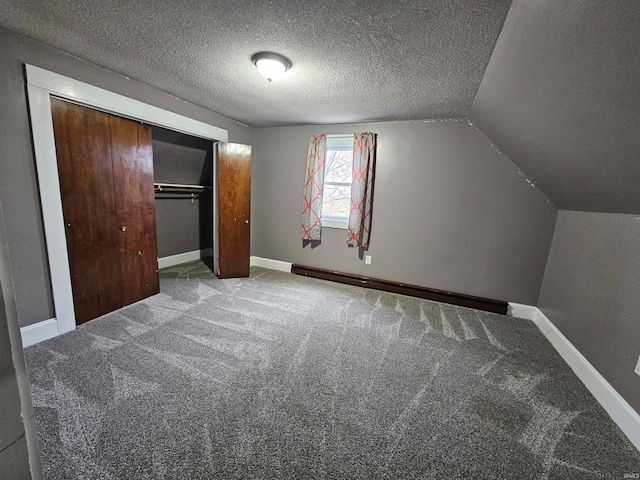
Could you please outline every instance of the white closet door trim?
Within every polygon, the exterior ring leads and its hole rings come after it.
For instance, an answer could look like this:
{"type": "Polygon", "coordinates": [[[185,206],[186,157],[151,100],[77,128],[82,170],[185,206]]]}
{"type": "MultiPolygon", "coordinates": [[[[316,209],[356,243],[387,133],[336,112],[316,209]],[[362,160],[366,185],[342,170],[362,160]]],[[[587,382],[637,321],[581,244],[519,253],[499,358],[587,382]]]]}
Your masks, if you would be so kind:
{"type": "Polygon", "coordinates": [[[226,130],[78,81],[31,65],[26,65],[28,96],[38,180],[51,281],[57,328],[59,335],[75,329],[76,325],[63,215],[50,101],[51,95],[109,113],[163,127],[183,133],[215,141],[228,141],[228,134],[226,130]]]}
{"type": "Polygon", "coordinates": [[[227,142],[228,138],[227,130],[204,123],[179,114],[97,87],[27,64],[26,69],[28,85],[41,88],[56,96],[77,102],[110,113],[164,127],[176,131],[208,139],[227,142]]]}

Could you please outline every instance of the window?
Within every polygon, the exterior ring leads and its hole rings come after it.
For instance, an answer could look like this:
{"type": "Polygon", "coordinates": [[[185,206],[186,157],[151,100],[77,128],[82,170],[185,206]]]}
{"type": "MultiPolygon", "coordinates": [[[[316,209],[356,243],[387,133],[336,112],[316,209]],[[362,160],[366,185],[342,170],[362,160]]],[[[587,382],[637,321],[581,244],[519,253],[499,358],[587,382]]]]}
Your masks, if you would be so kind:
{"type": "Polygon", "coordinates": [[[322,226],[335,228],[348,229],[350,207],[352,176],[353,154],[353,135],[327,135],[324,182],[322,218],[322,226]]]}

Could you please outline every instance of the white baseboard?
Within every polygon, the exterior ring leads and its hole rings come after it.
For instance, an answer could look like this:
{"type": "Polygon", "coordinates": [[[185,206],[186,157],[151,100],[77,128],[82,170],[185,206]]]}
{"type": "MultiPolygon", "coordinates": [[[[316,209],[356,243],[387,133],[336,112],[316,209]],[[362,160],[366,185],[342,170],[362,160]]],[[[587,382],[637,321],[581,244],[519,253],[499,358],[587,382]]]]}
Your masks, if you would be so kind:
{"type": "Polygon", "coordinates": [[[58,327],[58,323],[56,318],[52,318],[35,324],[20,328],[23,346],[24,348],[54,337],[59,334],[58,327]]]}
{"type": "Polygon", "coordinates": [[[201,259],[201,258],[210,257],[213,255],[212,249],[201,249],[174,255],[158,258],[158,268],[165,268],[201,259]]]}
{"type": "Polygon", "coordinates": [[[530,320],[534,320],[534,317],[538,311],[539,311],[537,307],[524,304],[515,303],[509,302],[507,315],[514,316],[512,317],[522,318],[530,320]]]}
{"type": "Polygon", "coordinates": [[[269,269],[281,271],[291,273],[292,263],[260,257],[254,256],[250,256],[250,266],[257,266],[269,269]]]}
{"type": "Polygon", "coordinates": [[[532,320],[537,326],[596,399],[639,451],[640,449],[640,416],[560,331],[541,310],[536,307],[521,304],[509,303],[509,314],[518,317],[532,320]]]}

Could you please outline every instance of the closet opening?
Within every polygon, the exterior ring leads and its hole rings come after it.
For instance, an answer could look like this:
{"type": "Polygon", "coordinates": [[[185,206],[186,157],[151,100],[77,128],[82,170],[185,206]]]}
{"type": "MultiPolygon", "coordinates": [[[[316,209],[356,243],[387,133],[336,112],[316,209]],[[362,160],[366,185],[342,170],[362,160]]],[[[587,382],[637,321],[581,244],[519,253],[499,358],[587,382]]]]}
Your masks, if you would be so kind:
{"type": "Polygon", "coordinates": [[[200,138],[152,125],[152,137],[156,222],[158,250],[158,265],[160,269],[170,269],[174,276],[179,276],[183,265],[192,265],[202,269],[204,263],[213,276],[214,272],[214,253],[214,143],[210,140],[200,138]]]}

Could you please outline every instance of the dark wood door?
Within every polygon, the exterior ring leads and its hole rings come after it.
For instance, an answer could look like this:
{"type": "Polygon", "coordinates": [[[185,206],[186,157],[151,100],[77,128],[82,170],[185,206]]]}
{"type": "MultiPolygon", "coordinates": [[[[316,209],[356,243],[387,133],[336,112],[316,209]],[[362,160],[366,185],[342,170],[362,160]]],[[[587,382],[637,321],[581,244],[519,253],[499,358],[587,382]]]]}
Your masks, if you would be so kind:
{"type": "Polygon", "coordinates": [[[109,117],[100,112],[52,98],[51,103],[60,184],[76,319],[79,324],[107,313],[123,306],[123,299],[119,253],[119,234],[116,207],[109,126],[109,117]]]}
{"type": "Polygon", "coordinates": [[[219,270],[218,277],[223,278],[249,277],[250,240],[251,178],[251,159],[252,147],[248,145],[228,143],[218,143],[218,236],[219,270]]]}
{"type": "Polygon", "coordinates": [[[60,184],[76,319],[76,323],[80,324],[150,295],[158,292],[157,255],[153,190],[152,154],[149,129],[137,123],[53,98],[51,104],[60,184]]]}
{"type": "Polygon", "coordinates": [[[155,198],[153,182],[153,153],[151,143],[151,128],[119,117],[109,116],[116,210],[119,227],[119,247],[124,305],[128,305],[147,297],[159,293],[158,256],[156,229],[155,198]]]}

